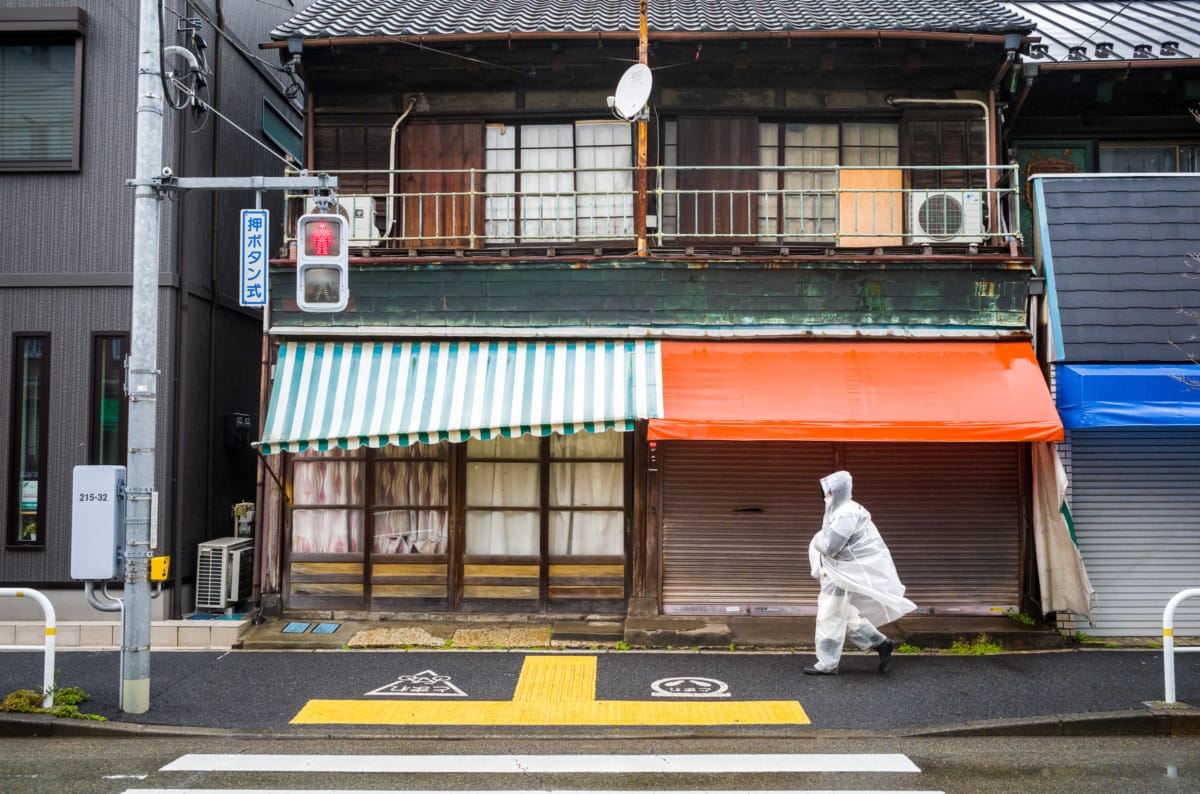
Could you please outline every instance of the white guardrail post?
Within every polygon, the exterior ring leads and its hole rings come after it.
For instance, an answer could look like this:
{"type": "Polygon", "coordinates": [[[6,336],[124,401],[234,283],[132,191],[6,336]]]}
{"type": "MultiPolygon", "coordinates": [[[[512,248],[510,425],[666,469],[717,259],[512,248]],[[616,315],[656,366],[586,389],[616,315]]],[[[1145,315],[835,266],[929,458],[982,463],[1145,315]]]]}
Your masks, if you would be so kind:
{"type": "MultiPolygon", "coordinates": [[[[54,674],[55,669],[54,660],[56,641],[56,618],[53,606],[46,596],[36,590],[28,588],[0,588],[0,597],[31,597],[41,606],[45,615],[43,691],[42,708],[51,709],[53,702],[54,674]]],[[[39,646],[20,646],[3,646],[13,650],[36,650],[39,646]]]]}
{"type": "Polygon", "coordinates": [[[1174,644],[1174,613],[1179,604],[1188,598],[1200,596],[1200,588],[1191,588],[1178,593],[1169,600],[1164,610],[1163,617],[1163,640],[1165,695],[1163,700],[1167,704],[1174,704],[1176,700],[1174,655],[1178,652],[1200,652],[1200,646],[1175,649],[1174,644]]]}

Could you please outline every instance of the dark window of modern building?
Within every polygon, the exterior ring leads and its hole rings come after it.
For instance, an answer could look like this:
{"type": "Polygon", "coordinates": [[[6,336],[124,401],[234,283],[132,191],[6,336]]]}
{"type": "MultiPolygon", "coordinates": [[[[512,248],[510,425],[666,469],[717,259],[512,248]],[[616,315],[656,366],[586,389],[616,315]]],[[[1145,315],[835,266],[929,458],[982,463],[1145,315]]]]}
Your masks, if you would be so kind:
{"type": "Polygon", "coordinates": [[[1099,151],[1099,171],[1103,173],[1164,173],[1200,171],[1200,147],[1186,145],[1164,144],[1139,144],[1135,145],[1115,144],[1101,144],[1099,151]]]}
{"type": "Polygon", "coordinates": [[[48,335],[19,335],[15,337],[13,352],[13,385],[10,420],[11,443],[9,461],[10,481],[8,513],[9,517],[7,542],[11,546],[43,546],[45,542],[46,480],[48,449],[48,429],[50,340],[48,335]]]}
{"type": "Polygon", "coordinates": [[[127,422],[127,403],[124,390],[124,359],[128,351],[128,336],[123,334],[111,335],[96,335],[93,339],[89,462],[94,465],[122,465],[126,458],[127,422]]]}
{"type": "Polygon", "coordinates": [[[76,171],[80,165],[83,46],[86,18],[83,11],[77,8],[40,9],[34,8],[0,9],[0,171],[76,171]]]}

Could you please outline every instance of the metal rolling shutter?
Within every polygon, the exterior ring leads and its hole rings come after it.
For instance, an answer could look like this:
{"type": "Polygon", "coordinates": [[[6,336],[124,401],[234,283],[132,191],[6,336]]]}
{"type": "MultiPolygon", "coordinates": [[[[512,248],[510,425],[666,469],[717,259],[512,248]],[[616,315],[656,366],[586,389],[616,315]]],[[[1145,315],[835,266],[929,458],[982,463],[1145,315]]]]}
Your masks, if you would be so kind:
{"type": "MultiPolygon", "coordinates": [[[[1184,589],[1200,586],[1200,430],[1183,428],[1153,429],[1072,430],[1072,509],[1078,544],[1099,604],[1095,628],[1081,620],[1079,629],[1095,636],[1161,636],[1163,610],[1171,596],[1184,589]]],[[[1200,605],[1194,600],[1186,601],[1175,614],[1175,628],[1178,634],[1200,634],[1200,605]]]]}
{"type": "Polygon", "coordinates": [[[1021,495],[1019,480],[1021,445],[1008,443],[926,444],[885,444],[865,443],[845,445],[845,467],[854,477],[854,497],[869,509],[892,553],[909,598],[934,614],[969,614],[1016,607],[1020,604],[1021,495]]]}
{"type": "Polygon", "coordinates": [[[1020,444],[924,444],[764,442],[666,442],[662,444],[663,544],[663,602],[665,613],[798,614],[815,612],[817,585],[808,575],[807,543],[820,524],[823,509],[817,480],[837,468],[846,468],[855,476],[855,497],[870,509],[894,556],[910,597],[922,608],[940,614],[986,612],[1019,604],[1021,508],[1018,485],[1020,444]],[[835,464],[835,446],[844,449],[844,463],[835,464]]]}
{"type": "Polygon", "coordinates": [[[817,584],[809,575],[807,549],[810,538],[820,525],[823,508],[818,480],[833,470],[833,444],[780,442],[680,442],[661,442],[663,541],[663,606],[666,613],[766,614],[815,612],[817,584]]]}

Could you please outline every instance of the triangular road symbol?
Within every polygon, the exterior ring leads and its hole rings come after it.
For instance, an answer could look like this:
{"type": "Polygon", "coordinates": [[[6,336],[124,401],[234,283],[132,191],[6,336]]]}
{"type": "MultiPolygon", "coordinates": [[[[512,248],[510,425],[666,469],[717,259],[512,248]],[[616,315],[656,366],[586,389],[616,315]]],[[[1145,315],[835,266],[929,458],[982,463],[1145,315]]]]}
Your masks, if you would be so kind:
{"type": "Polygon", "coordinates": [[[365,694],[369,696],[401,696],[424,697],[467,697],[466,693],[451,682],[449,675],[441,675],[431,670],[427,670],[419,673],[402,676],[395,682],[365,694]]]}

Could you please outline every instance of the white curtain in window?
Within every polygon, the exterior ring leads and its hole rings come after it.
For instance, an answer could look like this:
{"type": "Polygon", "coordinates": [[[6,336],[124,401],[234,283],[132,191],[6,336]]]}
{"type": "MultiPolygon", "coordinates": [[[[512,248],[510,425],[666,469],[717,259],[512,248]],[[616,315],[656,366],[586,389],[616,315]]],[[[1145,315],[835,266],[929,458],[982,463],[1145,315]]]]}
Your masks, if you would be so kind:
{"type": "Polygon", "coordinates": [[[538,464],[534,462],[512,461],[472,461],[468,464],[467,485],[466,554],[471,555],[539,555],[538,509],[539,477],[538,464]],[[486,508],[529,508],[524,510],[518,509],[490,510],[486,508]]]}

